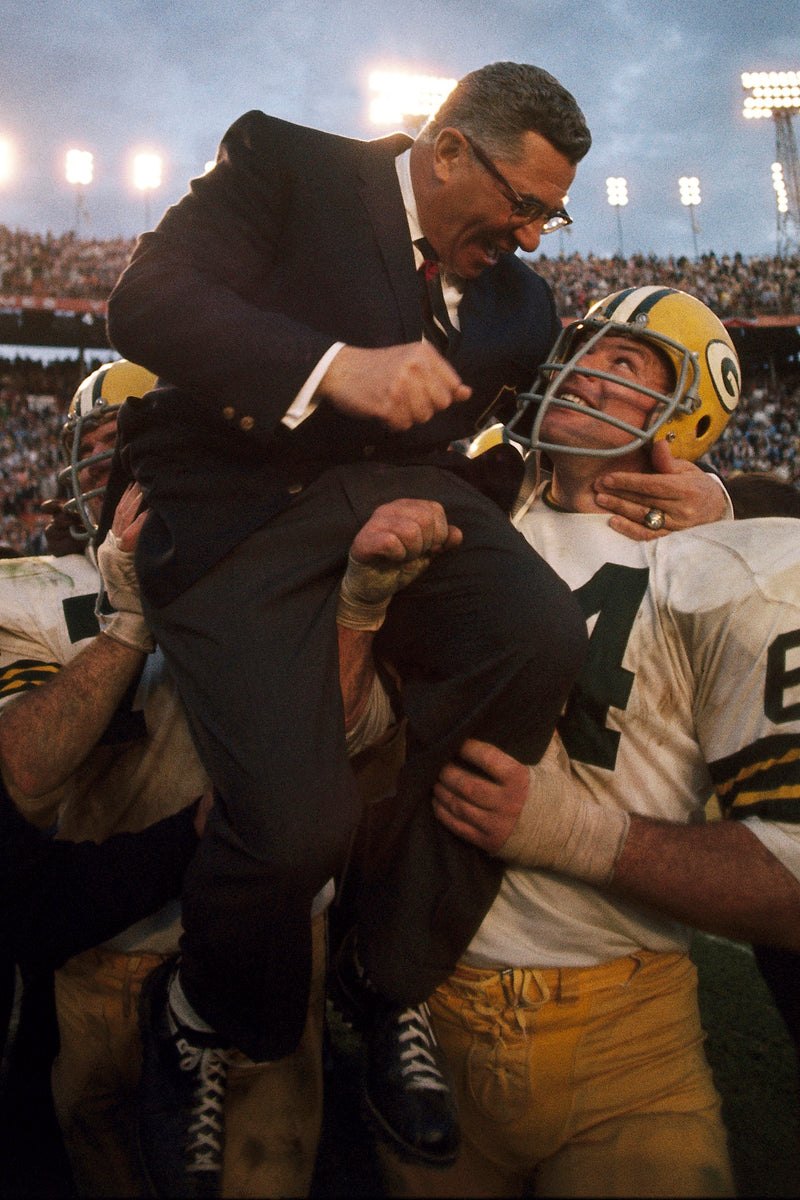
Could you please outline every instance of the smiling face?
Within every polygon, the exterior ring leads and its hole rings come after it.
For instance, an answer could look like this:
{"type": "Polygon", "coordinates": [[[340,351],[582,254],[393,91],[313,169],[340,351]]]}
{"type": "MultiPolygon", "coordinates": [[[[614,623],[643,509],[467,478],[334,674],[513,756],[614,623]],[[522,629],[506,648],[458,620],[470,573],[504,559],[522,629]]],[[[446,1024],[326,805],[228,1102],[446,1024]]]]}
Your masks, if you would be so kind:
{"type": "Polygon", "coordinates": [[[521,249],[530,253],[538,247],[545,215],[562,208],[575,175],[574,165],[541,135],[531,131],[522,134],[514,161],[499,156],[493,157],[494,164],[517,192],[540,202],[545,212],[532,221],[514,215],[510,200],[496,180],[480,163],[459,131],[449,128],[442,130],[433,146],[431,170],[432,186],[417,193],[420,219],[423,231],[435,249],[446,271],[470,280],[498,261],[499,255],[521,249]]]}
{"type": "Polygon", "coordinates": [[[557,384],[555,394],[557,398],[578,406],[586,412],[551,404],[544,415],[540,432],[541,440],[557,446],[591,449],[629,448],[632,433],[589,415],[592,411],[623,422],[639,430],[646,429],[654,409],[661,406],[657,399],[633,388],[633,384],[656,391],[667,398],[674,384],[674,371],[665,358],[651,343],[609,332],[579,354],[580,368],[614,375],[614,380],[603,379],[573,371],[557,384]]]}

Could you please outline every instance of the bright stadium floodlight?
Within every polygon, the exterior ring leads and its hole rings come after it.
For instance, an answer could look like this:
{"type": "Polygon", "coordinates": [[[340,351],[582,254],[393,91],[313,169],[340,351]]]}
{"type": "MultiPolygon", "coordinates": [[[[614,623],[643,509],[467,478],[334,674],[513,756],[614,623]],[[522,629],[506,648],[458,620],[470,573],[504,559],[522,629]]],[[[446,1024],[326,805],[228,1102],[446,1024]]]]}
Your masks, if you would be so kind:
{"type": "Polygon", "coordinates": [[[150,152],[140,152],[133,157],[133,184],[136,189],[142,192],[144,199],[145,221],[145,229],[149,230],[151,222],[149,197],[151,193],[160,187],[162,182],[163,162],[160,155],[150,152]]]}
{"type": "Polygon", "coordinates": [[[696,220],[695,209],[701,202],[700,186],[697,177],[690,177],[684,176],[679,179],[679,191],[681,204],[689,208],[694,248],[694,258],[698,259],[698,252],[697,235],[699,231],[696,220]]]}
{"type": "Polygon", "coordinates": [[[769,118],[777,111],[791,112],[800,108],[800,72],[776,72],[746,72],[741,75],[741,80],[744,91],[752,93],[744,99],[743,115],[749,119],[769,118]]]}
{"type": "Polygon", "coordinates": [[[788,196],[783,175],[782,165],[778,162],[774,162],[771,168],[773,187],[776,193],[776,199],[778,212],[782,214],[788,212],[788,196]]]}
{"type": "Polygon", "coordinates": [[[608,204],[616,210],[619,244],[619,256],[624,258],[621,208],[628,204],[627,180],[623,177],[607,177],[606,182],[608,204]]]}
{"type": "Polygon", "coordinates": [[[13,173],[13,151],[11,142],[5,138],[0,138],[0,186],[4,186],[11,180],[13,173]]]}
{"type": "Polygon", "coordinates": [[[82,189],[92,183],[94,175],[94,169],[93,156],[91,152],[73,148],[68,150],[65,157],[65,172],[66,182],[76,188],[74,231],[77,237],[80,229],[81,218],[88,220],[89,215],[82,189]]]}
{"type": "Polygon", "coordinates": [[[782,248],[782,232],[788,219],[789,207],[789,201],[781,162],[774,162],[771,167],[772,182],[776,197],[776,255],[780,259],[782,248]]]}
{"type": "Polygon", "coordinates": [[[749,119],[772,119],[775,129],[777,162],[781,165],[785,200],[784,208],[778,208],[778,258],[783,253],[788,255],[797,244],[800,233],[800,167],[792,123],[793,117],[800,108],[800,72],[796,71],[744,72],[740,78],[746,95],[742,114],[749,119]]]}
{"type": "Polygon", "coordinates": [[[93,179],[93,156],[91,152],[71,149],[66,152],[65,165],[66,181],[70,184],[81,186],[89,185],[93,179]]]}
{"type": "Polygon", "coordinates": [[[696,177],[688,177],[684,176],[679,179],[679,186],[681,203],[685,206],[693,207],[699,205],[701,200],[699,181],[696,177]]]}
{"type": "Polygon", "coordinates": [[[618,207],[624,206],[628,204],[627,183],[625,177],[608,177],[606,182],[608,201],[611,206],[618,207]]]}
{"type": "Polygon", "coordinates": [[[443,101],[456,85],[456,79],[416,75],[376,70],[369,77],[369,89],[377,94],[370,104],[369,117],[374,124],[383,126],[396,125],[404,126],[411,133],[416,134],[427,120],[435,113],[443,101]]]}

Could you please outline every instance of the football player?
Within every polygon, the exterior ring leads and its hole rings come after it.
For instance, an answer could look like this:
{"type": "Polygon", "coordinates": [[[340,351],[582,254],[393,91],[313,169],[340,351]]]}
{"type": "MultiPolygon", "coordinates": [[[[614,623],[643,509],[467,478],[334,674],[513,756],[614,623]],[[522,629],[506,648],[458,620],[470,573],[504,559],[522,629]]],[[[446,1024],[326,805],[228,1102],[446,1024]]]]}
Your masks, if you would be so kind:
{"type": "Polygon", "coordinates": [[[434,1025],[455,1077],[463,1140],[459,1162],[443,1173],[393,1162],[411,1193],[421,1195],[731,1195],[733,1184],[719,1102],[702,1048],[695,968],[687,955],[690,925],[737,939],[800,949],[800,549],[795,522],[785,519],[719,523],[665,536],[678,522],[669,496],[637,514],[658,536],[638,543],[614,531],[596,499],[608,469],[646,475],[670,451],[695,460],[719,434],[739,398],[739,365],[727,331],[703,304],[682,292],[652,286],[613,294],[565,331],[503,437],[522,445],[534,482],[514,524],[569,584],[586,615],[590,654],[544,760],[532,769],[486,743],[470,739],[439,778],[434,800],[437,816],[450,830],[508,863],[500,892],[451,978],[437,990],[430,1002],[434,1025]],[[726,820],[703,823],[705,803],[715,791],[726,820]],[[552,470],[535,483],[535,469],[545,464],[552,470]]]}
{"type": "MultiPolygon", "coordinates": [[[[141,396],[153,385],[154,376],[131,363],[119,361],[101,367],[78,387],[64,429],[73,538],[83,532],[81,552],[0,562],[0,703],[0,759],[8,786],[22,814],[43,829],[58,820],[59,837],[100,842],[114,834],[140,830],[186,806],[208,787],[171,680],[135,603],[118,612],[95,612],[101,577],[90,539],[97,526],[114,443],[118,408],[128,396],[141,396]]],[[[136,1000],[144,976],[177,950],[181,909],[177,900],[101,946],[75,955],[55,975],[61,1046],[52,1077],[56,1107],[79,1193],[98,1195],[138,1195],[144,1187],[132,1158],[131,1111],[141,1055],[136,1020],[136,1000]]],[[[223,1194],[303,1194],[311,1179],[321,1119],[321,1049],[324,977],[324,893],[314,913],[315,979],[305,1032],[295,1056],[262,1069],[235,1055],[229,1067],[223,1194]]],[[[121,545],[128,548],[138,520],[139,497],[129,494],[122,501],[121,545]]],[[[116,909],[119,897],[109,893],[108,910],[116,909]]],[[[128,881],[120,875],[120,893],[128,881]]]]}

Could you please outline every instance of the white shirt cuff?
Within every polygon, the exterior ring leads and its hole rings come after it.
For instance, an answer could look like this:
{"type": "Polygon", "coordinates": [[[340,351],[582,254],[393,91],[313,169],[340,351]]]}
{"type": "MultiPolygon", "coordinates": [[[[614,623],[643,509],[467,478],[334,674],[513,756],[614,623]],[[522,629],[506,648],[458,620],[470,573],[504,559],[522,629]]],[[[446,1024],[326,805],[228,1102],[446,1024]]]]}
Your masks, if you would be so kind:
{"type": "Polygon", "coordinates": [[[315,411],[319,403],[319,399],[315,398],[316,390],[328,367],[345,343],[337,342],[329,348],[317,364],[281,421],[286,426],[290,429],[294,429],[315,411]]]}

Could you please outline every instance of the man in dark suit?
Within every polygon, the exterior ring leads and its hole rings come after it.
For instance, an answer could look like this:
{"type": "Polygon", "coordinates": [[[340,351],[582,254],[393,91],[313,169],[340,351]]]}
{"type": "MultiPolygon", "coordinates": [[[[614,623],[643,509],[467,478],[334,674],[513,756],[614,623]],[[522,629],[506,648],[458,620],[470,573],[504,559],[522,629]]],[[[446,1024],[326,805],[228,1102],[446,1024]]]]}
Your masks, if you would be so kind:
{"type": "Polygon", "coordinates": [[[213,1054],[215,1088],[221,1077],[219,1050],[231,1043],[257,1061],[289,1054],[303,1026],[309,969],[310,899],[343,863],[360,809],[347,762],[337,669],[335,616],[338,585],[354,535],[381,503],[403,497],[437,499],[464,540],[391,602],[379,650],[399,670],[409,748],[381,882],[365,899],[359,953],[372,983],[398,1010],[422,1000],[448,972],[496,893],[498,866],[436,827],[427,801],[439,768],[471,732],[530,762],[542,753],[584,652],[584,622],[567,589],[512,529],[500,506],[470,483],[468,461],[447,447],[477,430],[502,397],[528,385],[559,328],[550,289],[513,252],[535,250],[541,234],[570,222],[562,207],[590,135],[574,99],[546,71],[503,62],[468,74],[413,143],[400,134],[368,144],[291,125],[253,111],[225,134],[214,168],[142,239],[109,301],[109,337],[121,353],[160,375],[159,387],[119,415],[121,458],[142,484],[151,510],[136,553],[148,620],[174,672],[218,800],[183,894],[184,937],[179,972],[152,982],[145,1008],[145,1075],[156,1079],[149,1122],[142,1123],[145,1163],[156,1189],[180,1191],[199,1178],[215,1186],[219,1147],[207,1142],[177,1165],[168,1142],[185,1141],[190,1110],[215,1106],[202,1063],[213,1054]],[[166,1077],[173,1081],[173,1102],[163,1108],[166,1077]]]}

